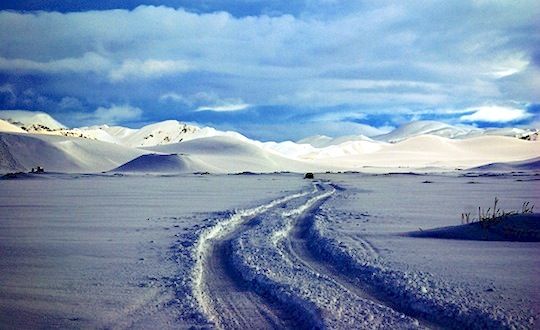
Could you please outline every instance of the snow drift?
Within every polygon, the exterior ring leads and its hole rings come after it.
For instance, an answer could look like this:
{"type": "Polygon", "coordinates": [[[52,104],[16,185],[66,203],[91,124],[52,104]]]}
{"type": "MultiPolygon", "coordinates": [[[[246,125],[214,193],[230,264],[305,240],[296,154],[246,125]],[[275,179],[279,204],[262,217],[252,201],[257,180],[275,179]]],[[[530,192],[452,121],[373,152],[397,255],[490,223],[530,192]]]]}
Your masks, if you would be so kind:
{"type": "Polygon", "coordinates": [[[492,163],[469,169],[475,171],[491,171],[495,172],[518,171],[540,171],[540,156],[535,158],[529,159],[522,161],[512,162],[508,162],[492,163]]]}
{"type": "Polygon", "coordinates": [[[532,214],[520,214],[508,216],[497,220],[487,220],[485,225],[481,222],[476,222],[462,225],[445,227],[412,232],[407,235],[414,237],[437,238],[445,239],[499,241],[540,242],[540,214],[530,213],[532,214]]]}

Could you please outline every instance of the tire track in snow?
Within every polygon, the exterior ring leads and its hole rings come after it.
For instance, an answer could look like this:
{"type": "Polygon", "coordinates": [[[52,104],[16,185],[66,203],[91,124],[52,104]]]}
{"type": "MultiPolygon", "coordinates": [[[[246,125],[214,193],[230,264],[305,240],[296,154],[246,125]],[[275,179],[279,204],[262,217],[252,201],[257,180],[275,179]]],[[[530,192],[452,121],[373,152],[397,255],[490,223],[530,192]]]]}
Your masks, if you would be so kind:
{"type": "Polygon", "coordinates": [[[272,299],[256,294],[235,270],[230,261],[230,251],[231,241],[245,230],[244,226],[249,220],[282,204],[309,194],[311,192],[301,192],[274,200],[269,203],[251,209],[235,211],[230,217],[204,232],[199,239],[196,248],[196,262],[193,273],[194,283],[194,295],[205,314],[220,328],[256,328],[260,329],[269,328],[296,328],[301,325],[298,319],[291,317],[285,308],[272,299]]]}
{"type": "MultiPolygon", "coordinates": [[[[408,316],[418,321],[420,327],[433,328],[440,328],[441,326],[417,315],[411,315],[405,311],[399,305],[394,303],[389,299],[377,293],[375,289],[352,274],[345,273],[339,264],[330,262],[319,255],[318,251],[313,251],[308,241],[314,238],[310,235],[310,230],[314,223],[314,218],[318,210],[330,196],[326,198],[318,201],[309,207],[297,213],[298,216],[292,222],[287,234],[281,232],[282,241],[275,244],[283,250],[283,255],[293,264],[299,264],[303,267],[309,269],[320,277],[333,282],[347,291],[360,298],[390,309],[408,316]]],[[[354,237],[359,240],[362,248],[365,252],[374,257],[378,257],[377,249],[367,240],[354,237]]],[[[285,212],[284,216],[290,216],[291,214],[285,212]]]]}

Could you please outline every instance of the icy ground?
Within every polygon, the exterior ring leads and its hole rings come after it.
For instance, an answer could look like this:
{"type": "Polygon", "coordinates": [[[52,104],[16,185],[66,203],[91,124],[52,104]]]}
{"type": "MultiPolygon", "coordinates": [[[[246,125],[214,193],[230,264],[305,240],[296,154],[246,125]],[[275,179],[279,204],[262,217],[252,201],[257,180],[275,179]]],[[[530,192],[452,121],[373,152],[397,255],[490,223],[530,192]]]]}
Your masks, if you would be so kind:
{"type": "Polygon", "coordinates": [[[478,206],[488,207],[497,196],[503,210],[519,210],[524,200],[540,206],[537,175],[454,175],[410,175],[320,174],[314,183],[295,174],[250,175],[123,176],[55,175],[0,181],[0,328],[185,328],[189,327],[244,328],[537,328],[540,315],[540,243],[435,239],[409,236],[410,232],[460,224],[462,212],[474,212],[478,206]]]}

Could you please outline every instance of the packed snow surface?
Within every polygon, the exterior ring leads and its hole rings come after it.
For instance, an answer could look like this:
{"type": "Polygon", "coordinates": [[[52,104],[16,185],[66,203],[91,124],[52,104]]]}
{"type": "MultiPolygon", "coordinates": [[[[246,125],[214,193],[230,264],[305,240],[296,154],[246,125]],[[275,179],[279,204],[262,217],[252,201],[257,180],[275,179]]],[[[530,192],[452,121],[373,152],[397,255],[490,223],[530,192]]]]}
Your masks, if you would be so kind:
{"type": "Polygon", "coordinates": [[[304,180],[296,174],[240,175],[79,175],[51,174],[35,175],[32,180],[0,180],[0,327],[37,328],[149,328],[369,328],[537,328],[540,315],[540,283],[536,280],[540,267],[540,242],[528,242],[442,239],[410,236],[410,232],[460,225],[460,213],[471,212],[499,197],[501,209],[519,210],[525,200],[540,206],[536,175],[532,173],[489,175],[460,172],[444,174],[316,174],[316,180],[304,180]]]}

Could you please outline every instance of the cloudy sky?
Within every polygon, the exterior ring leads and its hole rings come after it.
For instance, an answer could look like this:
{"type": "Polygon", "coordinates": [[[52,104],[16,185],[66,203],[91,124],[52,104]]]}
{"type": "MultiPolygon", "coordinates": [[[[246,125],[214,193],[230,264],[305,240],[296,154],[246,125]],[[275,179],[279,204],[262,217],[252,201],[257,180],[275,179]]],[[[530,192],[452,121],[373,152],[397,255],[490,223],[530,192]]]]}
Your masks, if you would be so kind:
{"type": "Polygon", "coordinates": [[[0,109],[44,110],[70,127],[107,123],[135,127],[160,120],[173,119],[239,131],[250,137],[265,140],[295,139],[314,134],[338,135],[353,134],[375,135],[412,120],[436,120],[457,124],[481,126],[540,126],[540,2],[515,0],[425,1],[350,1],[328,0],[273,1],[251,0],[230,1],[216,0],[113,0],[105,1],[3,0],[0,5],[0,109]]]}

